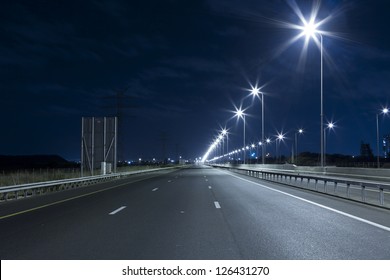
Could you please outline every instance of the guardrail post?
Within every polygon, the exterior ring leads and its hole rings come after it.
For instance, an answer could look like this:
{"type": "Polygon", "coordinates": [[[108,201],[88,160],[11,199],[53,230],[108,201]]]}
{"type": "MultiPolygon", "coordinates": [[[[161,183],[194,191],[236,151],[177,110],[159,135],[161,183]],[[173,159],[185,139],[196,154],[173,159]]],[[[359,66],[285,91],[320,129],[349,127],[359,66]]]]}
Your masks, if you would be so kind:
{"type": "Polygon", "coordinates": [[[309,188],[310,180],[310,178],[307,178],[307,188],[309,188]]]}
{"type": "Polygon", "coordinates": [[[334,182],[334,194],[336,194],[337,186],[337,182],[334,182]]]}
{"type": "Polygon", "coordinates": [[[324,180],[324,192],[327,193],[327,182],[328,181],[324,180]]]}
{"type": "Polygon", "coordinates": [[[318,179],[315,179],[315,189],[317,192],[317,189],[318,179]]]}
{"type": "Polygon", "coordinates": [[[363,185],[361,185],[361,191],[362,201],[365,202],[366,202],[366,197],[365,186],[363,185]]]}
{"type": "Polygon", "coordinates": [[[380,187],[379,188],[379,201],[381,206],[384,206],[384,189],[380,187]]]}
{"type": "Polygon", "coordinates": [[[350,198],[350,183],[347,183],[347,198],[350,198]]]}

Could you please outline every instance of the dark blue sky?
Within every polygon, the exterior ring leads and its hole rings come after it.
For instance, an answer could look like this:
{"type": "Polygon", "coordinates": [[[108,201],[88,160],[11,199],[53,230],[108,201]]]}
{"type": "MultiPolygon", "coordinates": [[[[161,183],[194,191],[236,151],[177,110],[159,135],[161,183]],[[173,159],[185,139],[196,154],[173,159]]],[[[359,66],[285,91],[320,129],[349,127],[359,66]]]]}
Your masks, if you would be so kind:
{"type": "MultiPolygon", "coordinates": [[[[126,96],[134,97],[124,102],[126,112],[122,130],[125,158],[130,159],[162,157],[162,137],[166,137],[168,156],[174,157],[176,152],[186,158],[202,157],[220,127],[226,125],[230,130],[229,147],[242,146],[242,123],[231,119],[234,105],[248,107],[252,99],[241,100],[248,94],[249,83],[266,84],[266,135],[273,137],[277,131],[286,133],[287,140],[281,151],[289,155],[295,129],[303,127],[306,134],[300,138],[300,151],[320,152],[320,53],[313,41],[309,43],[306,61],[302,66],[298,63],[305,39],[299,40],[283,51],[278,51],[300,31],[280,27],[278,20],[298,24],[299,19],[286,1],[253,0],[155,1],[100,1],[96,0],[74,1],[14,1],[3,2],[0,12],[0,79],[2,132],[0,139],[0,154],[58,154],[73,161],[80,158],[81,116],[114,116],[116,91],[126,89],[126,96]]],[[[318,16],[319,21],[332,14],[331,20],[320,27],[338,36],[324,36],[325,61],[324,72],[324,105],[325,119],[336,121],[336,129],[328,137],[327,152],[358,155],[361,141],[369,143],[375,152],[376,142],[376,115],[382,107],[390,105],[390,42],[388,27],[390,23],[387,1],[350,1],[322,0],[318,16]]],[[[247,135],[248,143],[259,139],[261,134],[261,104],[257,99],[247,111],[247,135]]],[[[305,16],[309,17],[313,1],[295,1],[305,16]]],[[[390,132],[390,116],[380,118],[381,135],[390,132]]]]}

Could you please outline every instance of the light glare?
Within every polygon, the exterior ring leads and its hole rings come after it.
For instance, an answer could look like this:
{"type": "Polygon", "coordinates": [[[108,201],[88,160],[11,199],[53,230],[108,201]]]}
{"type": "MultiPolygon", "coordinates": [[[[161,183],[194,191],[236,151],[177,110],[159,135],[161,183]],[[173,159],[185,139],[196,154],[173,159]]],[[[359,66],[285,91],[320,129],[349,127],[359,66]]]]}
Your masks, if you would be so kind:
{"type": "Polygon", "coordinates": [[[319,25],[314,23],[314,18],[311,18],[309,22],[306,22],[306,19],[303,23],[303,33],[306,37],[307,38],[314,38],[315,34],[318,32],[317,27],[319,25]]]}

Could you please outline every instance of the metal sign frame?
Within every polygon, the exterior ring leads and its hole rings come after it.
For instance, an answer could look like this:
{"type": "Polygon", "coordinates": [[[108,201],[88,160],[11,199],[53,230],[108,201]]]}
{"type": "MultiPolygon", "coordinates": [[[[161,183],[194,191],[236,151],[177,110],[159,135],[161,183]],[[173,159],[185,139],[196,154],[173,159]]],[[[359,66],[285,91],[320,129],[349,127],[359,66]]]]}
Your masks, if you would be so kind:
{"type": "Polygon", "coordinates": [[[83,177],[86,170],[91,176],[96,175],[98,169],[100,169],[100,174],[105,174],[113,172],[116,173],[117,165],[117,128],[118,124],[117,117],[103,117],[99,118],[93,117],[82,117],[81,142],[81,176],[83,177]]]}

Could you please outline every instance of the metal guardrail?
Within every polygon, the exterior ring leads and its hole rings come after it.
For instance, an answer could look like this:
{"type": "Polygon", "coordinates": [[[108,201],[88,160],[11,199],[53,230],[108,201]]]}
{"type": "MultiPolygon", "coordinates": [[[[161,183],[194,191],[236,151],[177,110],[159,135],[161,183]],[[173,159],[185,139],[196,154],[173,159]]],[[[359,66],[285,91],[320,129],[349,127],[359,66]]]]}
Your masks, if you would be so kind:
{"type": "Polygon", "coordinates": [[[227,167],[217,165],[213,165],[213,167],[221,168],[256,178],[273,182],[281,183],[301,188],[336,196],[358,201],[369,204],[390,208],[390,184],[382,182],[377,182],[361,180],[340,178],[334,178],[322,176],[295,174],[287,172],[280,172],[227,167]]]}
{"type": "Polygon", "coordinates": [[[0,187],[0,202],[2,202],[13,199],[17,199],[59,191],[67,190],[90,185],[106,181],[118,179],[129,176],[137,174],[146,173],[176,168],[177,167],[169,167],[165,168],[159,168],[142,170],[119,173],[104,175],[93,176],[70,179],[52,181],[20,185],[0,187]]]}

